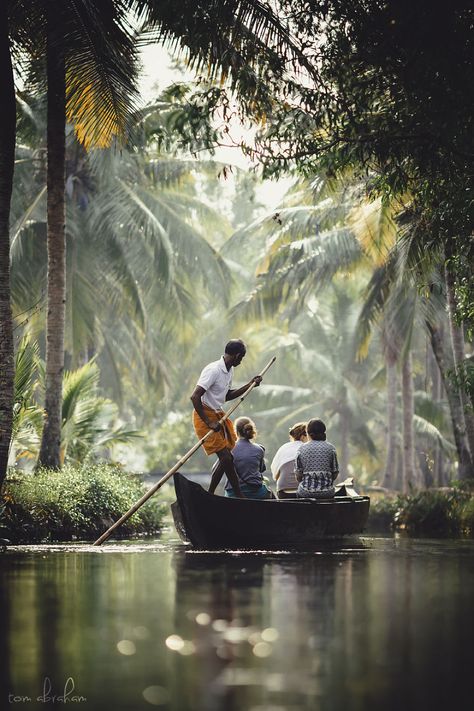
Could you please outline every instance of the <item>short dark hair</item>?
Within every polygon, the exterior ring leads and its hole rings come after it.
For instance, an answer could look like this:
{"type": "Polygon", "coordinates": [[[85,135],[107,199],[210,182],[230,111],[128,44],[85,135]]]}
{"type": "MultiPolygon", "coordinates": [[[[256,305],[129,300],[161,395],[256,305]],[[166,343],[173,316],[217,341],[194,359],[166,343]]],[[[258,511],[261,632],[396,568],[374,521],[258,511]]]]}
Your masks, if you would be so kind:
{"type": "Polygon", "coordinates": [[[242,352],[246,354],[246,346],[244,342],[240,339],[232,339],[226,344],[225,349],[225,353],[229,355],[236,355],[242,352]]]}
{"type": "Polygon", "coordinates": [[[326,440],[326,427],[325,423],[321,420],[316,418],[311,420],[307,423],[307,427],[306,427],[308,435],[313,439],[326,440]]]}

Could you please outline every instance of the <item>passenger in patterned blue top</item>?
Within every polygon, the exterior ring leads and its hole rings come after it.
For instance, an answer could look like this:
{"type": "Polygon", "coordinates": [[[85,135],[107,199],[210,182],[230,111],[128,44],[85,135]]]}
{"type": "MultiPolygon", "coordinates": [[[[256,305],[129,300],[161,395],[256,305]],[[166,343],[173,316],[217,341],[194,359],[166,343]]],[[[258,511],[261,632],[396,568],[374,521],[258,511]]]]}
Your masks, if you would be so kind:
{"type": "Polygon", "coordinates": [[[301,445],[296,460],[295,474],[298,482],[297,498],[329,498],[334,496],[335,490],[333,483],[339,472],[337,456],[335,447],[326,440],[326,426],[320,419],[311,419],[307,425],[307,433],[310,438],[308,442],[301,445]]]}

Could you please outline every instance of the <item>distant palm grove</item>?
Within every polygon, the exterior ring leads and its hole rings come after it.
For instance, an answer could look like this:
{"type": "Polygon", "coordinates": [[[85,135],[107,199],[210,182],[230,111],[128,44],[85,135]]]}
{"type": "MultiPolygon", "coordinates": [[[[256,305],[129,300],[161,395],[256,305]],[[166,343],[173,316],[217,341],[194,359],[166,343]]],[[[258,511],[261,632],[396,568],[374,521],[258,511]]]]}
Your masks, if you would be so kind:
{"type": "MultiPolygon", "coordinates": [[[[474,260],[474,9],[471,2],[456,0],[439,8],[429,0],[368,2],[280,0],[181,0],[8,0],[0,8],[0,487],[9,474],[102,460],[120,461],[130,469],[167,471],[194,442],[189,398],[203,365],[219,357],[227,339],[241,337],[248,345],[247,358],[234,376],[244,383],[275,354],[276,364],[242,408],[255,421],[269,457],[288,437],[288,428],[296,422],[322,417],[339,454],[341,477],[354,476],[359,484],[403,492],[474,482],[474,288],[471,273],[474,260]],[[165,86],[156,67],[157,88],[151,100],[140,97],[140,50],[151,44],[164,45],[188,79],[165,86]],[[220,159],[222,147],[232,146],[238,160],[233,166],[220,159]]],[[[188,464],[198,470],[209,469],[208,460],[199,452],[188,464]]]]}

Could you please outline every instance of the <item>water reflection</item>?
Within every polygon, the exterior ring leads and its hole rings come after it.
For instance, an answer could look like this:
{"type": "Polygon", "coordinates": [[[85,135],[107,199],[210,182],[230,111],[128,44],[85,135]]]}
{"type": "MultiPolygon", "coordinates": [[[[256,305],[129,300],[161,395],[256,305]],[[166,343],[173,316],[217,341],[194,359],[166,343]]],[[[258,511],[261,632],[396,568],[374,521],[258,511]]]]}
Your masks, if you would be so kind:
{"type": "Polygon", "coordinates": [[[436,542],[368,538],[361,545],[309,553],[193,553],[178,545],[164,546],[162,542],[110,546],[101,552],[79,547],[9,551],[1,560],[0,607],[2,701],[8,701],[8,694],[32,698],[30,702],[14,702],[11,708],[59,708],[61,703],[35,700],[43,693],[45,678],[51,681],[49,696],[63,694],[66,679],[73,678],[75,691],[88,699],[79,706],[86,709],[144,709],[152,706],[179,711],[224,709],[260,711],[306,709],[443,709],[455,705],[470,691],[469,674],[474,658],[471,640],[473,625],[474,544],[470,542],[436,542]]]}

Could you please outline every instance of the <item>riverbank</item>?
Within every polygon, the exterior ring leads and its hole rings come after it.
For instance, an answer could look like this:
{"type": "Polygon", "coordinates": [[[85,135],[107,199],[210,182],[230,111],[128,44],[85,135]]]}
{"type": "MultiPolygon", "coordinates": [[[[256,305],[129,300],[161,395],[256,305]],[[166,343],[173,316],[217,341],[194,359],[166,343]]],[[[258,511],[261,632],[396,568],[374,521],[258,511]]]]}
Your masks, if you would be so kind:
{"type": "MultiPolygon", "coordinates": [[[[11,470],[0,497],[0,537],[14,543],[41,543],[57,541],[94,540],[137,501],[152,482],[139,475],[127,472],[117,466],[102,463],[78,466],[65,466],[59,472],[45,469],[33,474],[11,470]]],[[[368,524],[368,532],[384,532],[404,530],[414,535],[433,536],[451,536],[472,535],[474,531],[474,487],[465,484],[443,489],[420,491],[409,495],[393,494],[372,497],[368,524]]],[[[130,518],[117,532],[119,536],[154,535],[161,529],[170,502],[174,497],[167,492],[153,497],[130,518]]]]}
{"type": "MultiPolygon", "coordinates": [[[[137,501],[147,488],[140,475],[128,473],[117,466],[102,463],[79,466],[68,465],[57,471],[44,469],[34,473],[11,471],[4,485],[0,500],[0,537],[15,543],[34,543],[55,541],[94,540],[137,501]]],[[[122,525],[119,535],[126,536],[148,533],[156,533],[160,529],[165,513],[165,504],[157,497],[153,497],[122,525]]]]}
{"type": "Polygon", "coordinates": [[[401,494],[372,499],[368,527],[369,531],[405,530],[414,534],[437,536],[447,536],[470,535],[474,534],[474,488],[470,485],[464,483],[456,486],[433,490],[425,490],[406,495],[401,494]]]}

